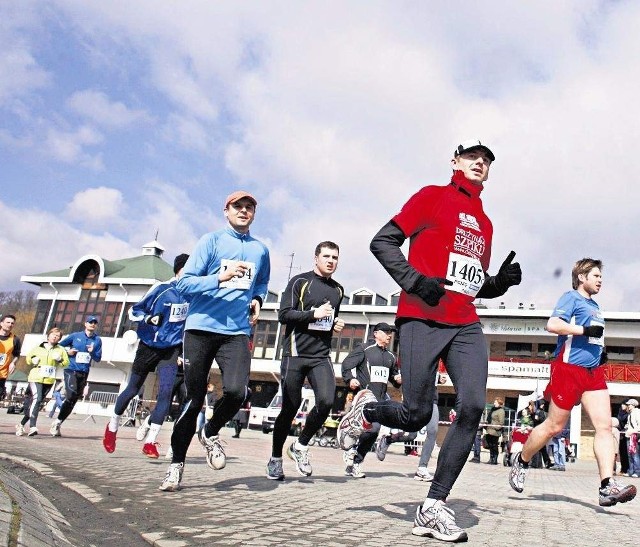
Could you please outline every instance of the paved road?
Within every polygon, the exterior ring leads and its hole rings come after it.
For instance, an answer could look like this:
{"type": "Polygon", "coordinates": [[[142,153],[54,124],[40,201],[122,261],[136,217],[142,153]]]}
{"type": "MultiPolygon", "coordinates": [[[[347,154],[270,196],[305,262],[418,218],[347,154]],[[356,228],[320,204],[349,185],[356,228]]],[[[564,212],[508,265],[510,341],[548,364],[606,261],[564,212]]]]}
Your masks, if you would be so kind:
{"type": "MultiPolygon", "coordinates": [[[[417,458],[402,455],[400,447],[393,446],[385,462],[378,462],[372,453],[365,462],[366,479],[344,478],[341,452],[330,448],[312,447],[313,477],[299,477],[290,461],[285,458],[286,481],[268,481],[263,474],[269,454],[271,437],[255,431],[243,431],[241,439],[231,439],[231,429],[223,430],[228,458],[227,468],[214,472],[207,467],[202,449],[196,439],[189,451],[181,492],[167,493],[157,491],[167,466],[165,460],[149,460],[140,453],[141,444],[135,440],[135,428],[121,428],[116,453],[107,455],[101,444],[106,418],[85,421],[84,416],[71,416],[63,426],[61,438],[49,437],[47,417],[41,420],[41,434],[32,438],[14,436],[17,416],[0,413],[0,544],[33,546],[66,545],[155,545],[162,547],[201,545],[305,546],[310,545],[396,546],[445,545],[438,541],[410,536],[413,513],[426,494],[427,485],[413,480],[417,458]]],[[[566,473],[535,469],[530,472],[525,493],[520,495],[509,488],[505,466],[467,464],[447,503],[456,511],[458,524],[468,531],[470,545],[503,546],[568,546],[637,545],[640,534],[640,500],[606,509],[598,507],[595,462],[587,461],[570,464],[566,473]]],[[[171,428],[167,423],[159,439],[167,447],[171,428]]]]}

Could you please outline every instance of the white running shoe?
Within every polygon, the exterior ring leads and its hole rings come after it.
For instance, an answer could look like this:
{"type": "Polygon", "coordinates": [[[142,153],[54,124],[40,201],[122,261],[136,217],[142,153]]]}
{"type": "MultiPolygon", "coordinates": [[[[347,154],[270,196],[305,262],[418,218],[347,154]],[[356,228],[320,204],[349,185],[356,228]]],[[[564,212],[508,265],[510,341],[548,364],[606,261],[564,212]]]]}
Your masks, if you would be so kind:
{"type": "Polygon", "coordinates": [[[184,467],[184,462],[174,463],[170,464],[164,479],[162,483],[159,488],[159,490],[164,491],[176,491],[180,489],[180,483],[182,478],[184,467]]]}
{"type": "Polygon", "coordinates": [[[222,443],[218,435],[207,437],[205,433],[205,427],[202,427],[198,434],[198,439],[206,451],[206,457],[208,466],[212,469],[217,470],[223,469],[226,465],[226,457],[222,443]]]}
{"type": "Polygon", "coordinates": [[[136,439],[139,441],[143,441],[146,437],[146,436],[150,429],[150,416],[147,416],[147,417],[142,423],[137,430],[136,435],[136,439]]]}
{"type": "Polygon", "coordinates": [[[367,476],[362,469],[362,464],[354,462],[352,465],[346,467],[345,472],[345,476],[350,476],[354,478],[364,478],[367,476]]]}
{"type": "Polygon", "coordinates": [[[21,424],[17,424],[15,427],[16,431],[15,435],[18,436],[24,436],[25,434],[25,429],[23,425],[21,424]]]}
{"type": "Polygon", "coordinates": [[[528,467],[525,467],[521,461],[520,456],[520,452],[513,455],[513,463],[510,470],[509,477],[509,482],[511,486],[516,492],[521,493],[523,492],[528,467]]]}
{"type": "Polygon", "coordinates": [[[418,467],[418,468],[415,474],[414,479],[418,481],[430,482],[433,481],[434,475],[425,467],[418,467]]]}
{"type": "Polygon", "coordinates": [[[427,499],[424,504],[417,508],[416,514],[412,531],[412,535],[431,537],[439,540],[451,542],[462,542],[467,541],[467,534],[455,523],[455,513],[445,505],[444,501],[438,500],[427,499]]]}
{"type": "Polygon", "coordinates": [[[376,455],[379,461],[384,461],[387,452],[390,445],[390,439],[391,439],[390,435],[384,435],[379,437],[376,443],[375,448],[376,455]]]}
{"type": "Polygon", "coordinates": [[[31,427],[27,436],[32,437],[38,435],[38,430],[36,427],[31,427]]]}
{"type": "Polygon", "coordinates": [[[303,476],[312,476],[312,468],[310,462],[310,458],[309,449],[299,450],[295,448],[295,440],[287,450],[287,455],[295,462],[298,473],[303,476]]]}
{"type": "Polygon", "coordinates": [[[338,442],[341,449],[347,450],[353,447],[358,441],[361,434],[366,430],[371,429],[371,424],[365,420],[363,414],[364,406],[368,403],[378,401],[370,390],[365,389],[358,392],[353,399],[351,408],[343,417],[338,426],[337,433],[338,442]]]}
{"type": "Polygon", "coordinates": [[[56,437],[60,437],[61,435],[61,424],[55,422],[51,425],[50,432],[51,436],[56,437]]]}
{"type": "Polygon", "coordinates": [[[285,479],[283,468],[283,463],[282,458],[275,458],[271,457],[268,462],[266,469],[268,479],[281,481],[285,479]]]}

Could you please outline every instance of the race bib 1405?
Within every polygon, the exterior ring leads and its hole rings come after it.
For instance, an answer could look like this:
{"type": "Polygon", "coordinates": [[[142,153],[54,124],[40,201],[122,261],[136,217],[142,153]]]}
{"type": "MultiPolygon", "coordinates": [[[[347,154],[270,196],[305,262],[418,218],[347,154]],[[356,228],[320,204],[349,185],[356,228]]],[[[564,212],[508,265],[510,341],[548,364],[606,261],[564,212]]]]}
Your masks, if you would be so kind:
{"type": "Polygon", "coordinates": [[[449,286],[445,286],[445,289],[456,292],[475,297],[484,283],[485,277],[484,271],[480,262],[478,259],[457,253],[450,253],[447,273],[446,278],[453,283],[449,286]]]}

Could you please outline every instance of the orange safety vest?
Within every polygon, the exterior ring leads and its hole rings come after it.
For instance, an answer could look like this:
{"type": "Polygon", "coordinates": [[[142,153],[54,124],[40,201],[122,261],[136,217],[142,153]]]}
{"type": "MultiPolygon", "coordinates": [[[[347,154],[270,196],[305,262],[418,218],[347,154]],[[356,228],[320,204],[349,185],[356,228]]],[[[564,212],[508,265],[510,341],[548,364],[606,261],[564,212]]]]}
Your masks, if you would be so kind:
{"type": "Polygon", "coordinates": [[[0,379],[7,379],[9,372],[9,366],[13,359],[14,341],[14,335],[12,334],[5,340],[0,340],[0,379]]]}

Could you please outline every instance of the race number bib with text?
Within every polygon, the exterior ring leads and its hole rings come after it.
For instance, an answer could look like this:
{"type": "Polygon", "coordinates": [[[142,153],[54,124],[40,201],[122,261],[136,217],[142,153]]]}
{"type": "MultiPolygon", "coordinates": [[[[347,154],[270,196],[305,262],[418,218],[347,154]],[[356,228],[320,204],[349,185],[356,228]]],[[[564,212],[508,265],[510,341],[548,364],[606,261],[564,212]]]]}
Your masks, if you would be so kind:
{"type": "Polygon", "coordinates": [[[40,366],[40,371],[43,378],[55,378],[55,371],[56,371],[55,367],[51,366],[40,366]]]}
{"type": "Polygon", "coordinates": [[[382,383],[387,384],[389,377],[389,370],[387,367],[375,366],[371,366],[370,377],[371,382],[378,383],[382,383]]]}
{"type": "Polygon", "coordinates": [[[169,322],[182,322],[186,320],[189,304],[187,303],[183,303],[181,304],[172,304],[171,307],[169,319],[169,322]]]}
{"type": "Polygon", "coordinates": [[[450,253],[446,279],[454,283],[449,286],[444,286],[446,290],[457,292],[474,297],[478,293],[484,282],[485,278],[484,271],[479,260],[468,256],[456,253],[450,253]]]}
{"type": "Polygon", "coordinates": [[[320,319],[316,319],[313,323],[310,323],[308,329],[318,331],[329,331],[333,328],[334,318],[334,313],[332,310],[331,316],[320,319]]]}
{"type": "Polygon", "coordinates": [[[78,351],[75,357],[75,359],[76,363],[81,364],[86,364],[90,363],[91,359],[91,357],[90,353],[86,352],[82,352],[78,351]]]}
{"type": "MultiPolygon", "coordinates": [[[[248,268],[241,277],[236,276],[229,280],[220,283],[220,287],[244,290],[249,289],[255,274],[256,267],[255,263],[242,261],[248,268]]],[[[221,259],[221,272],[225,271],[236,264],[241,261],[225,259],[221,259]]]]}

